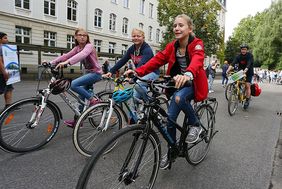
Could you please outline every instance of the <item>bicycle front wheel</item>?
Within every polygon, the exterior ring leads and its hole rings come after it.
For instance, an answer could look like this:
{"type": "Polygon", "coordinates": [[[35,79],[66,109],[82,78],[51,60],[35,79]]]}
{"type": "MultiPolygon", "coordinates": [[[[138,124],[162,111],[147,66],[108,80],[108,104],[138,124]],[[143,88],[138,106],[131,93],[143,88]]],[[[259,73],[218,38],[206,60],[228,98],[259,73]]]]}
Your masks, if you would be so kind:
{"type": "MultiPolygon", "coordinates": [[[[79,153],[85,156],[90,157],[97,146],[104,143],[107,138],[118,131],[118,130],[122,128],[122,117],[120,113],[116,108],[116,106],[113,106],[113,110],[111,115],[109,115],[110,103],[108,102],[101,102],[89,108],[85,111],[82,114],[79,118],[75,126],[73,134],[73,140],[75,147],[79,153]],[[109,118],[108,128],[105,128],[106,123],[109,118]]],[[[113,148],[113,145],[109,150],[113,148]]]]}
{"type": "Polygon", "coordinates": [[[238,108],[239,101],[238,97],[237,90],[235,87],[232,91],[231,95],[228,101],[228,112],[230,116],[233,116],[238,108]]]}
{"type": "Polygon", "coordinates": [[[48,100],[46,106],[39,119],[39,123],[36,123],[36,118],[40,111],[39,106],[42,101],[38,98],[30,98],[28,99],[24,99],[14,103],[4,111],[2,112],[0,122],[0,144],[4,149],[12,152],[16,152],[21,153],[28,152],[36,150],[40,148],[49,142],[54,136],[58,130],[60,118],[56,108],[48,100]]]}
{"type": "Polygon", "coordinates": [[[203,130],[203,131],[200,135],[199,140],[195,143],[191,144],[187,144],[187,148],[186,159],[190,164],[195,165],[196,165],[203,161],[207,154],[209,150],[210,146],[214,133],[214,128],[215,118],[213,109],[209,105],[205,104],[203,104],[198,107],[195,112],[198,117],[201,126],[203,130]]]}
{"type": "Polygon", "coordinates": [[[225,97],[227,101],[228,101],[231,96],[233,89],[234,91],[235,85],[233,83],[229,83],[225,88],[225,97]]]}
{"type": "Polygon", "coordinates": [[[81,174],[76,189],[96,188],[103,189],[125,188],[129,189],[144,188],[149,189],[153,188],[154,183],[156,179],[159,167],[160,155],[159,139],[155,132],[151,130],[146,137],[144,133],[144,125],[131,125],[121,130],[103,145],[100,149],[95,152],[84,168],[81,174]],[[107,149],[114,143],[117,143],[116,147],[110,152],[106,153],[107,149]],[[138,159],[141,159],[140,164],[137,165],[138,159]]]}

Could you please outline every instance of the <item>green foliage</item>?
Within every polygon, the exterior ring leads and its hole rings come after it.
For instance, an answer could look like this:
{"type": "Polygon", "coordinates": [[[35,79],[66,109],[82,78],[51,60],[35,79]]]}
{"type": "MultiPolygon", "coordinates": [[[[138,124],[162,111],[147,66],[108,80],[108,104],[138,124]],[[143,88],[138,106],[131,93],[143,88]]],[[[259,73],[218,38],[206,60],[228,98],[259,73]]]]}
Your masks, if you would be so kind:
{"type": "Polygon", "coordinates": [[[282,32],[282,0],[277,0],[272,3],[271,7],[267,9],[263,12],[256,15],[254,17],[250,16],[241,20],[238,26],[234,30],[233,36],[229,38],[226,44],[225,55],[225,59],[230,59],[236,55],[239,51],[235,51],[241,43],[245,43],[249,44],[254,55],[255,62],[255,66],[261,66],[262,68],[273,69],[282,69],[282,40],[281,36],[282,32]]]}
{"type": "Polygon", "coordinates": [[[166,44],[174,39],[173,28],[173,22],[175,17],[180,14],[185,14],[191,17],[193,20],[195,28],[193,30],[197,37],[201,38],[203,40],[205,48],[205,53],[209,56],[213,54],[216,54],[219,49],[223,47],[223,33],[220,28],[217,22],[217,15],[221,8],[221,7],[216,0],[207,1],[205,0],[159,0],[158,11],[158,18],[161,26],[165,26],[167,28],[167,32],[164,35],[164,39],[161,45],[161,48],[164,48],[166,44]]]}

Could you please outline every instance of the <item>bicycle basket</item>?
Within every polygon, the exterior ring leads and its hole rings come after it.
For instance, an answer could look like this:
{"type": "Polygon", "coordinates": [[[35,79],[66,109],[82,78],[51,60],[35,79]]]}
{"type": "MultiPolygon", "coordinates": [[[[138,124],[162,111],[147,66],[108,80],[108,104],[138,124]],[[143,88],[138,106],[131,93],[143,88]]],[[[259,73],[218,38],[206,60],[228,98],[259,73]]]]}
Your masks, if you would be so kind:
{"type": "Polygon", "coordinates": [[[133,92],[133,88],[129,88],[122,90],[118,90],[113,93],[112,97],[115,102],[118,103],[126,101],[132,97],[133,92]]]}
{"type": "Polygon", "coordinates": [[[67,79],[65,78],[63,79],[58,79],[51,83],[50,85],[51,93],[55,95],[59,94],[63,92],[64,92],[70,88],[71,84],[71,79],[67,79]]]}
{"type": "Polygon", "coordinates": [[[228,83],[233,83],[238,80],[239,80],[244,77],[244,73],[243,70],[241,70],[235,73],[230,76],[229,76],[228,80],[229,78],[228,83]]]}

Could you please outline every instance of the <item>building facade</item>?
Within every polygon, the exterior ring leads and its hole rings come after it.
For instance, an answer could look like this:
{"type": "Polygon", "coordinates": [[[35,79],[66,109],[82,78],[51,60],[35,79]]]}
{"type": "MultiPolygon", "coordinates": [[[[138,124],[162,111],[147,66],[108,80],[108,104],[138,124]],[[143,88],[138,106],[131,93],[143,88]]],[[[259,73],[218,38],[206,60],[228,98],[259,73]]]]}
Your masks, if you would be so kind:
{"type": "MultiPolygon", "coordinates": [[[[157,14],[158,0],[1,0],[0,15],[0,31],[4,32],[8,34],[9,41],[24,44],[29,44],[43,46],[67,48],[72,48],[74,44],[74,38],[73,36],[75,28],[81,27],[86,29],[89,33],[91,42],[95,47],[98,52],[123,55],[128,47],[132,45],[131,38],[131,30],[134,28],[142,28],[145,33],[145,39],[150,45],[154,52],[158,51],[162,37],[165,28],[159,26],[157,19],[157,14]]],[[[42,60],[53,60],[59,53],[44,52],[29,50],[20,51],[20,58],[21,66],[25,71],[38,64],[38,53],[42,54],[42,60]]],[[[225,15],[225,0],[218,0],[224,9],[219,16],[219,23],[224,29],[225,15]]],[[[105,60],[101,57],[100,61],[105,60]]]]}

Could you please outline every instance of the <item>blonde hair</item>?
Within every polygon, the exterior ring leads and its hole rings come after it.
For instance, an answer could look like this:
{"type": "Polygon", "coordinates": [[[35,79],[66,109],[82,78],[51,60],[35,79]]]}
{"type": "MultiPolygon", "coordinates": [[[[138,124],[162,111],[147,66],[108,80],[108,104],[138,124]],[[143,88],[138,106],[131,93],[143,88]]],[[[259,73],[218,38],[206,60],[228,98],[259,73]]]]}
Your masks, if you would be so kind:
{"type": "Polygon", "coordinates": [[[145,34],[143,30],[137,28],[133,28],[131,34],[135,31],[136,31],[140,32],[143,37],[145,38],[145,34]]]}
{"type": "Polygon", "coordinates": [[[181,14],[177,16],[176,15],[175,19],[180,18],[182,18],[187,21],[188,27],[193,30],[194,28],[193,20],[188,16],[185,14],[181,14]]]}

